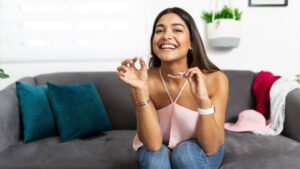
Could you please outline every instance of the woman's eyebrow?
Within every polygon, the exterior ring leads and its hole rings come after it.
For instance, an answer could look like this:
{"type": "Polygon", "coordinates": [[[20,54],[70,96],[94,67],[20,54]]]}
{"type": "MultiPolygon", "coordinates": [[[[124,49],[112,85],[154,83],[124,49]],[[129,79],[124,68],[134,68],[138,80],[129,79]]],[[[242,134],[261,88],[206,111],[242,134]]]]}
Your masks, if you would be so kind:
{"type": "MultiPolygon", "coordinates": [[[[173,26],[180,26],[185,27],[183,24],[179,23],[174,23],[170,25],[173,26]]],[[[166,26],[162,24],[158,24],[158,25],[155,26],[157,27],[164,27],[166,26]]]]}
{"type": "Polygon", "coordinates": [[[179,23],[175,23],[171,25],[174,26],[180,26],[185,27],[183,24],[179,23]]]}
{"type": "Polygon", "coordinates": [[[162,24],[158,24],[158,25],[155,26],[157,27],[166,27],[162,24]]]}

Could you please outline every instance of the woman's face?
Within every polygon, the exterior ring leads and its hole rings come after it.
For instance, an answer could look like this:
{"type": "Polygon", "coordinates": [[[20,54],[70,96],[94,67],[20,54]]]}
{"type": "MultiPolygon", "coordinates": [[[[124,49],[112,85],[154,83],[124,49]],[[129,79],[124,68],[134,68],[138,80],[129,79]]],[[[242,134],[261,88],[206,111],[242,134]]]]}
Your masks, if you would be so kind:
{"type": "Polygon", "coordinates": [[[183,20],[177,15],[173,13],[169,13],[164,15],[159,19],[159,20],[156,25],[153,39],[152,43],[154,52],[159,58],[162,61],[175,61],[181,59],[186,59],[188,51],[191,48],[190,33],[187,26],[183,20]]]}

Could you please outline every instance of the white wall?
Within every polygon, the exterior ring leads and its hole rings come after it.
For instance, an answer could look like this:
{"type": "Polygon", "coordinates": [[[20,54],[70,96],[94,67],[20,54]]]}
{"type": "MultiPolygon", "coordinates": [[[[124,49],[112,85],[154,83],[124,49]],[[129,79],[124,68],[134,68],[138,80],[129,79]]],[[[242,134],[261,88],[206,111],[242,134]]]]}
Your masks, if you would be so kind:
{"type": "MultiPolygon", "coordinates": [[[[287,7],[248,7],[248,0],[239,1],[232,0],[233,4],[238,7],[243,11],[243,27],[241,43],[239,47],[231,50],[219,50],[213,49],[206,45],[207,53],[211,60],[222,69],[237,69],[257,71],[263,70],[270,71],[277,75],[281,75],[294,80],[296,74],[300,73],[300,0],[289,0],[287,7]]],[[[38,74],[54,72],[69,71],[115,71],[121,59],[95,59],[91,60],[87,59],[86,60],[68,61],[48,61],[8,62],[0,63],[0,67],[4,69],[11,77],[8,79],[0,80],[0,89],[20,78],[26,76],[33,76],[38,74]]],[[[200,18],[201,12],[206,9],[209,9],[209,1],[194,1],[174,0],[165,2],[156,0],[148,1],[144,0],[143,5],[145,9],[143,15],[145,24],[144,37],[144,42],[137,47],[136,54],[147,54],[149,50],[149,40],[153,21],[156,16],[163,8],[177,6],[186,10],[194,17],[205,44],[207,44],[205,33],[205,24],[200,18]]],[[[124,59],[132,56],[123,56],[124,59]]],[[[110,50],[114,50],[113,45],[110,50]]],[[[141,35],[132,35],[136,37],[141,35]]]]}

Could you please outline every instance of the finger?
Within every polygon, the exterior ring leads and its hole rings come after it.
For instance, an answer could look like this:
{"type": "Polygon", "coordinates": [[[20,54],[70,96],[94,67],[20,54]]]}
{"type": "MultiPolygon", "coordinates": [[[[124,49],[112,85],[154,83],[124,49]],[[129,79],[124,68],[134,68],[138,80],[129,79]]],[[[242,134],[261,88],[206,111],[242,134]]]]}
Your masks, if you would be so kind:
{"type": "Polygon", "coordinates": [[[183,77],[187,77],[189,70],[187,70],[183,72],[183,77]]]}
{"type": "Polygon", "coordinates": [[[131,59],[127,59],[123,61],[122,60],[121,65],[128,67],[132,67],[131,66],[133,63],[131,59]]]}
{"type": "Polygon", "coordinates": [[[185,76],[191,77],[196,76],[198,76],[196,77],[200,76],[201,73],[199,69],[196,67],[197,68],[192,68],[186,71],[185,76]]]}
{"type": "Polygon", "coordinates": [[[188,77],[193,73],[193,69],[189,69],[185,71],[184,76],[188,77]]]}
{"type": "Polygon", "coordinates": [[[184,77],[189,80],[190,80],[190,76],[191,72],[192,71],[188,70],[184,72],[186,73],[183,74],[183,78],[184,77]]]}
{"type": "Polygon", "coordinates": [[[117,68],[118,72],[122,72],[120,71],[125,72],[129,70],[129,68],[123,65],[122,65],[117,68]]]}
{"type": "Polygon", "coordinates": [[[135,62],[139,59],[138,58],[137,56],[133,58],[132,61],[135,62]]]}
{"type": "Polygon", "coordinates": [[[141,58],[138,60],[140,60],[141,70],[146,70],[147,68],[145,61],[141,58]]]}
{"type": "Polygon", "coordinates": [[[139,58],[137,57],[136,57],[132,59],[132,69],[133,67],[136,71],[137,70],[136,65],[136,63],[139,58]]]}
{"type": "Polygon", "coordinates": [[[126,72],[117,72],[117,74],[120,78],[120,76],[125,77],[126,76],[126,72]]]}
{"type": "Polygon", "coordinates": [[[121,64],[127,67],[133,67],[134,63],[134,59],[127,59],[123,61],[122,60],[121,64]]]}
{"type": "Polygon", "coordinates": [[[189,73],[189,77],[192,77],[194,74],[195,73],[191,70],[189,73]]]}
{"type": "Polygon", "coordinates": [[[195,72],[201,76],[203,75],[202,71],[197,67],[194,67],[190,69],[195,72]]]}
{"type": "Polygon", "coordinates": [[[187,77],[187,79],[190,85],[193,86],[194,84],[193,80],[192,79],[192,78],[187,77]]]}
{"type": "Polygon", "coordinates": [[[189,69],[195,71],[199,71],[201,70],[197,67],[193,67],[189,69]]]}
{"type": "Polygon", "coordinates": [[[191,71],[193,71],[196,76],[195,77],[196,80],[199,81],[202,79],[206,79],[206,77],[202,71],[197,67],[193,67],[192,69],[191,67],[191,71]]]}
{"type": "Polygon", "coordinates": [[[196,82],[192,79],[194,78],[187,77],[187,79],[189,83],[190,87],[195,88],[196,84],[196,82]]]}
{"type": "Polygon", "coordinates": [[[193,70],[189,70],[187,76],[191,78],[192,77],[194,76],[195,72],[193,70]]]}

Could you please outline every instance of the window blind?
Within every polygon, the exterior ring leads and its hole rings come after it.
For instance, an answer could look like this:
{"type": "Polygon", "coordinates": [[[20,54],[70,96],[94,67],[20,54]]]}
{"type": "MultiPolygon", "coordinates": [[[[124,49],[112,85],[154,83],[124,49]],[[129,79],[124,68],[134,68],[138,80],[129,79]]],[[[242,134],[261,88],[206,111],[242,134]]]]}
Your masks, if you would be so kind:
{"type": "Polygon", "coordinates": [[[134,55],[140,47],[140,44],[145,42],[144,31],[145,22],[142,10],[143,7],[142,0],[132,0],[128,1],[122,0],[25,0],[1,0],[0,9],[0,57],[1,61],[25,61],[83,59],[118,59],[134,55]]]}

